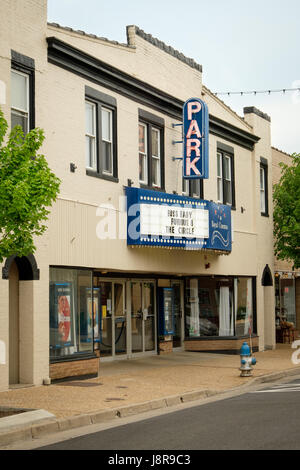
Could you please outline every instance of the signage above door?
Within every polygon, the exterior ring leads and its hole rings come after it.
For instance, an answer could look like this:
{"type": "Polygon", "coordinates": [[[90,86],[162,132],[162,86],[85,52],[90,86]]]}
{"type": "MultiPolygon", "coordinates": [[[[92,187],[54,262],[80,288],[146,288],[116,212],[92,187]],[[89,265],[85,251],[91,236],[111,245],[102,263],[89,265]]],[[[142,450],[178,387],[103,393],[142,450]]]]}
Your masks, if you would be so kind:
{"type": "Polygon", "coordinates": [[[127,205],[127,244],[134,246],[147,246],[177,248],[188,250],[211,250],[225,254],[229,254],[231,250],[232,239],[231,230],[231,207],[205,200],[199,200],[182,196],[137,188],[126,187],[127,205]]]}

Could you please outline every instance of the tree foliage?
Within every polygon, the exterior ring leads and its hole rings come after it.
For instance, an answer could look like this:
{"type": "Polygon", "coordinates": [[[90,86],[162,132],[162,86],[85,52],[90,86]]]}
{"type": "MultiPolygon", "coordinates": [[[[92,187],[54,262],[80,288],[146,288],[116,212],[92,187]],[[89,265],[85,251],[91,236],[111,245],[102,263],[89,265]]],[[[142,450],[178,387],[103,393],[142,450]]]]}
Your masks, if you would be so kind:
{"type": "Polygon", "coordinates": [[[42,130],[37,128],[32,130],[24,137],[21,126],[16,126],[10,133],[5,142],[8,126],[0,109],[0,262],[11,255],[26,256],[35,251],[34,236],[42,235],[47,227],[45,223],[50,212],[49,208],[55,200],[59,191],[60,181],[49,168],[45,156],[37,153],[44,140],[44,134],[42,130]]]}
{"type": "Polygon", "coordinates": [[[300,268],[300,154],[292,154],[291,166],[280,162],[282,170],[280,181],[274,187],[273,197],[274,201],[274,226],[275,248],[275,253],[278,259],[287,260],[293,263],[294,268],[300,268]]]}

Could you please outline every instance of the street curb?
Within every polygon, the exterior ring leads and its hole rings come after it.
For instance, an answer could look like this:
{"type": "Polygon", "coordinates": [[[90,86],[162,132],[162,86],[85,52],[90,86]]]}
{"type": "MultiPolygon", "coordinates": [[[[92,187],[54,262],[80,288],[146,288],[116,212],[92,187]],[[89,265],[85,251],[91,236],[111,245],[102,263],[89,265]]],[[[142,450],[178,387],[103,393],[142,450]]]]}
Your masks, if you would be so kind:
{"type": "Polygon", "coordinates": [[[256,377],[242,385],[231,389],[221,390],[203,390],[188,392],[178,395],[170,396],[145,402],[112,409],[77,415],[66,418],[56,419],[48,419],[43,422],[26,426],[10,431],[4,431],[0,432],[0,448],[21,442],[40,438],[50,434],[57,433],[94,424],[99,424],[113,421],[118,418],[122,418],[140,414],[150,411],[167,408],[194,401],[204,399],[234,391],[241,391],[255,384],[266,383],[286,377],[300,375],[300,367],[282,371],[256,377]]]}

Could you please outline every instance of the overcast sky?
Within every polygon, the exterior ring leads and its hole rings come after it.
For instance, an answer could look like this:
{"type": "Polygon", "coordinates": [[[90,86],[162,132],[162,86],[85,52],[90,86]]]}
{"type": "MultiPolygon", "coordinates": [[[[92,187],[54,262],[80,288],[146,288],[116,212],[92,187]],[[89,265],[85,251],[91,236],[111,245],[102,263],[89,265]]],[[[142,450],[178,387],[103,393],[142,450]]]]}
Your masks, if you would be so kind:
{"type": "MultiPolygon", "coordinates": [[[[126,25],[134,24],[203,65],[203,83],[214,92],[242,91],[278,89],[300,87],[300,53],[299,48],[300,0],[253,0],[249,1],[237,0],[197,0],[193,1],[169,0],[48,0],[48,21],[57,23],[120,42],[126,42],[126,25]]],[[[273,94],[220,97],[239,114],[243,116],[243,106],[255,106],[270,115],[272,120],[272,145],[288,153],[300,152],[300,134],[299,130],[300,112],[300,93],[295,92],[273,94]]]]}

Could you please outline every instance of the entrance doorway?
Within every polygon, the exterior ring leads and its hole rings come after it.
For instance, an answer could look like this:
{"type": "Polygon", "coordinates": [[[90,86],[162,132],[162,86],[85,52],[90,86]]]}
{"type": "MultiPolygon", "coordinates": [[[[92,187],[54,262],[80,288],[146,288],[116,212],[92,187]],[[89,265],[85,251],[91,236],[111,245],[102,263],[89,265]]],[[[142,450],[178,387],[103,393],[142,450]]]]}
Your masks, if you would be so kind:
{"type": "Polygon", "coordinates": [[[152,354],[156,352],[156,326],[155,285],[154,281],[137,280],[137,281],[111,280],[95,277],[94,280],[94,287],[99,293],[99,325],[100,334],[99,338],[100,358],[116,359],[129,358],[135,355],[152,354]]]}
{"type": "Polygon", "coordinates": [[[131,350],[131,354],[151,352],[156,351],[156,320],[155,297],[155,286],[154,282],[140,281],[131,282],[131,350]]]}
{"type": "Polygon", "coordinates": [[[126,355],[127,353],[127,320],[125,304],[125,281],[108,281],[95,278],[94,285],[100,292],[99,318],[100,328],[100,351],[101,357],[110,357],[126,355]]]}

